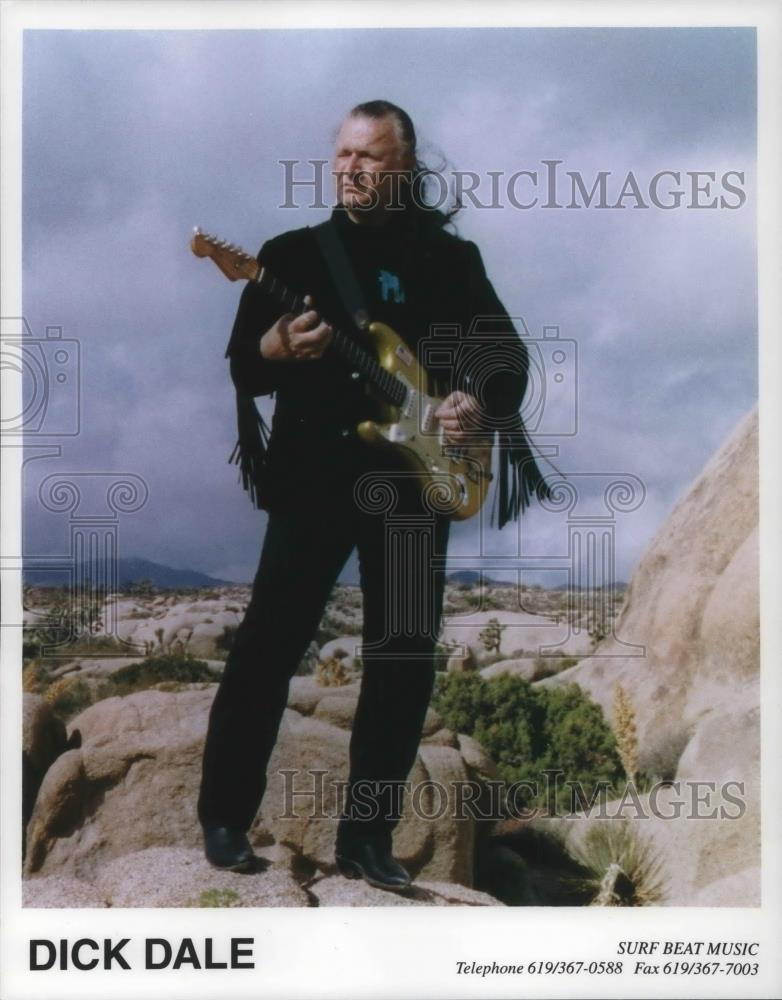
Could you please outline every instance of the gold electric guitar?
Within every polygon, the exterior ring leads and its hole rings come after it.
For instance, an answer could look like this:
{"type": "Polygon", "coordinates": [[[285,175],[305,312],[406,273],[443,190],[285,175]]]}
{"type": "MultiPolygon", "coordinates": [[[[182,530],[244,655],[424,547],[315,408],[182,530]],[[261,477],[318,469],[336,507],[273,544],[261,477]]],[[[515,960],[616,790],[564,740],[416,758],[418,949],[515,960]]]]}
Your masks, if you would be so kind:
{"type": "MultiPolygon", "coordinates": [[[[486,498],[491,478],[492,437],[475,435],[467,444],[455,445],[448,443],[434,414],[443,399],[431,392],[431,379],[402,338],[388,325],[374,321],[364,332],[370,342],[368,351],[353,338],[335,329],[327,350],[334,351],[365,380],[378,404],[378,419],[364,421],[358,425],[357,432],[362,439],[374,445],[399,449],[411,471],[416,473],[434,508],[458,520],[469,518],[479,511],[486,498]]],[[[303,299],[291,292],[252,256],[237,248],[196,229],[190,244],[195,256],[211,258],[229,279],[251,281],[281,305],[286,312],[299,313],[305,309],[303,299]]]]}

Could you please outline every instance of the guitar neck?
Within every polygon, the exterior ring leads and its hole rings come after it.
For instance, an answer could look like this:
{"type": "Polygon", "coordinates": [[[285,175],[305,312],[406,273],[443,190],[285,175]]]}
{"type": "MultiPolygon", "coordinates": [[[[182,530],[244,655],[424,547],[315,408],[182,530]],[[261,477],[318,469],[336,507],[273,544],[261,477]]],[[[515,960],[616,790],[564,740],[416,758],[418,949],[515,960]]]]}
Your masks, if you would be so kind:
{"type": "MultiPolygon", "coordinates": [[[[353,338],[335,327],[328,349],[336,354],[355,371],[363,377],[389,402],[398,406],[404,406],[408,391],[404,384],[383,368],[372,355],[357,343],[353,338]]],[[[259,267],[258,273],[254,280],[260,289],[284,308],[288,312],[299,314],[307,308],[302,297],[295,294],[264,267],[259,267]]]]}

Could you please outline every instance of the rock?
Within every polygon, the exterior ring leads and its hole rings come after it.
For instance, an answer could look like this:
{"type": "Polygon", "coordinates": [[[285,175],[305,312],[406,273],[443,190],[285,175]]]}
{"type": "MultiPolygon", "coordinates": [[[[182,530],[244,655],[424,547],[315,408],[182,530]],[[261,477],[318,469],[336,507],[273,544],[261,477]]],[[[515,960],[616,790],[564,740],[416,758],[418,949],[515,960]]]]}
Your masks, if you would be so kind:
{"type": "Polygon", "coordinates": [[[205,690],[174,692],[144,691],[122,698],[109,698],[90,707],[72,721],[68,732],[81,734],[82,747],[64,753],[45,776],[28,829],[27,872],[60,873],[81,877],[114,857],[154,846],[201,846],[195,808],[207,714],[216,688],[212,685],[205,690]]]}
{"type": "MultiPolygon", "coordinates": [[[[700,649],[695,665],[696,679],[730,685],[740,682],[748,682],[752,686],[757,679],[760,625],[758,587],[758,556],[759,548],[758,529],[756,525],[735,552],[717,579],[705,603],[700,624],[700,649]]],[[[693,706],[697,709],[697,689],[691,692],[693,706]]]]}
{"type": "Polygon", "coordinates": [[[458,744],[457,735],[450,729],[444,727],[437,730],[430,735],[423,736],[422,739],[428,744],[432,744],[450,747],[454,748],[458,748],[458,744]]]}
{"type": "Polygon", "coordinates": [[[761,903],[761,868],[749,869],[712,881],[694,895],[690,901],[690,905],[701,907],[759,907],[761,903]]]}
{"type": "Polygon", "coordinates": [[[586,655],[592,648],[591,639],[584,630],[578,631],[570,628],[567,622],[519,611],[492,610],[451,615],[445,618],[440,639],[442,644],[454,646],[450,659],[470,655],[479,668],[488,666],[491,659],[498,655],[505,660],[527,657],[533,658],[546,652],[549,648],[565,655],[586,655]],[[499,650],[495,653],[488,651],[480,636],[492,619],[498,621],[502,627],[499,650]]]}
{"type": "Polygon", "coordinates": [[[360,668],[362,638],[359,634],[336,638],[327,642],[321,647],[319,657],[322,663],[331,658],[336,658],[342,660],[346,669],[350,671],[360,668]]]}
{"type": "Polygon", "coordinates": [[[54,715],[49,705],[42,696],[26,692],[23,696],[22,723],[22,811],[23,829],[25,829],[32,814],[37,795],[46,772],[59,755],[65,751],[67,744],[67,737],[64,723],[54,715]]]}
{"type": "Polygon", "coordinates": [[[557,672],[558,661],[562,661],[560,657],[526,657],[499,661],[484,668],[479,672],[486,679],[504,674],[509,674],[520,677],[530,682],[538,681],[557,672]]]}
{"type": "MultiPolygon", "coordinates": [[[[202,849],[196,810],[204,736],[215,685],[173,692],[149,690],[98,702],[73,719],[68,730],[82,745],[63,754],[47,774],[30,823],[26,873],[85,878],[121,857],[155,848],[202,849]]],[[[334,841],[348,765],[349,729],[334,723],[341,689],[324,688],[311,717],[304,716],[289,708],[285,710],[278,741],[270,761],[267,794],[250,836],[254,843],[282,845],[313,866],[333,866],[334,841]],[[328,719],[317,717],[320,705],[328,719]]],[[[416,876],[471,885],[477,817],[454,818],[458,785],[478,772],[468,769],[454,735],[445,730],[437,713],[431,710],[426,722],[427,735],[438,739],[423,742],[410,779],[421,815],[415,815],[408,796],[404,816],[395,836],[401,859],[416,876]]],[[[310,684],[296,684],[293,698],[314,700],[317,693],[310,684]]],[[[467,756],[485,770],[489,767],[471,742],[465,742],[467,756]]]]}
{"type": "Polygon", "coordinates": [[[756,410],[742,422],[675,507],[647,549],[633,575],[613,634],[600,643],[589,660],[540,683],[546,687],[574,681],[597,701],[612,719],[615,685],[621,683],[635,710],[640,769],[650,774],[680,781],[689,795],[697,782],[742,782],[743,815],[738,820],[724,815],[709,821],[657,820],[647,824],[671,874],[670,901],[684,906],[699,898],[711,898],[708,887],[730,877],[740,900],[757,898],[756,872],[760,857],[759,715],[758,424],[756,410]]]}
{"type": "MultiPolygon", "coordinates": [[[[287,866],[266,861],[259,866],[258,871],[246,874],[218,870],[209,865],[200,849],[176,847],[148,849],[119,857],[107,864],[98,874],[97,886],[112,907],[208,907],[225,906],[248,907],[309,906],[307,894],[298,884],[287,866]]],[[[255,852],[263,858],[263,850],[255,852]]]]}
{"type": "Polygon", "coordinates": [[[22,751],[32,768],[42,776],[55,759],[65,750],[67,739],[65,724],[54,715],[49,705],[41,695],[25,692],[23,696],[22,717],[22,751]]]}
{"type": "Polygon", "coordinates": [[[456,672],[458,673],[471,672],[478,670],[476,661],[472,651],[468,646],[462,654],[450,656],[447,662],[446,668],[447,672],[456,672]]]}
{"type": "Polygon", "coordinates": [[[217,870],[209,865],[198,850],[172,847],[149,849],[117,858],[98,873],[96,882],[56,875],[29,879],[23,881],[23,898],[25,907],[76,908],[135,908],[246,908],[327,906],[374,907],[408,905],[451,906],[497,906],[502,904],[490,895],[463,886],[429,880],[417,881],[402,893],[379,890],[360,880],[350,880],[338,875],[322,873],[309,880],[307,890],[297,882],[290,865],[277,863],[274,847],[256,852],[261,859],[256,871],[241,874],[217,870]]]}
{"type": "Polygon", "coordinates": [[[319,906],[357,906],[368,907],[425,905],[444,906],[457,905],[480,906],[498,906],[504,905],[488,894],[459,885],[429,880],[419,880],[402,892],[394,892],[377,889],[362,881],[346,879],[340,876],[330,876],[314,882],[308,889],[317,900],[319,906]]]}
{"type": "Polygon", "coordinates": [[[320,699],[313,713],[315,717],[323,720],[345,729],[351,729],[357,702],[357,694],[330,693],[334,692],[341,692],[343,688],[325,688],[329,693],[320,699]]]}
{"type": "Polygon", "coordinates": [[[48,675],[50,679],[57,679],[70,673],[81,671],[81,664],[77,662],[72,662],[70,663],[66,663],[59,667],[50,671],[48,675]]]}
{"type": "Polygon", "coordinates": [[[229,625],[218,622],[207,623],[201,622],[194,627],[188,639],[183,642],[183,648],[191,655],[197,658],[215,658],[221,650],[221,644],[224,639],[226,628],[237,628],[236,616],[231,616],[234,620],[229,625]]]}
{"type": "Polygon", "coordinates": [[[78,660],[80,676],[87,678],[105,679],[123,667],[139,663],[143,658],[143,653],[132,657],[126,656],[103,657],[97,658],[88,657],[78,660]]]}
{"type": "Polygon", "coordinates": [[[661,848],[676,861],[675,880],[678,895],[688,901],[705,891],[710,884],[722,881],[728,873],[735,878],[744,872],[745,884],[740,896],[757,900],[750,904],[736,902],[731,905],[760,905],[760,884],[756,877],[761,847],[759,708],[747,691],[739,693],[729,711],[713,712],[702,719],[679,762],[677,778],[689,792],[690,801],[699,793],[706,799],[709,788],[695,784],[710,781],[723,788],[734,798],[740,799],[743,805],[734,805],[719,794],[712,805],[696,806],[698,812],[704,814],[717,813],[713,819],[669,821],[656,837],[661,848]],[[719,811],[728,814],[719,819],[719,811]]]}
{"type": "Polygon", "coordinates": [[[54,875],[46,877],[26,879],[22,882],[23,907],[28,908],[99,908],[109,906],[108,902],[97,887],[84,880],[54,875]]]}
{"type": "Polygon", "coordinates": [[[146,643],[151,643],[156,653],[171,652],[187,652],[196,657],[206,659],[220,659],[225,653],[223,646],[225,630],[238,627],[241,615],[236,611],[227,609],[223,600],[208,601],[186,604],[179,602],[169,606],[164,599],[152,603],[141,611],[120,601],[117,607],[117,633],[122,640],[135,643],[142,651],[146,643]]]}
{"type": "Polygon", "coordinates": [[[642,770],[651,758],[665,758],[668,742],[682,742],[705,713],[732,705],[738,685],[748,684],[754,701],[757,697],[759,659],[757,534],[758,492],[757,412],[749,414],[675,507],[643,555],[631,579],[614,634],[600,643],[589,659],[540,683],[547,686],[576,682],[612,716],[615,682],[621,682],[634,704],[642,770]]]}
{"type": "Polygon", "coordinates": [[[312,715],[320,700],[328,690],[318,683],[314,676],[295,676],[290,680],[288,703],[289,707],[303,715],[312,715]]]}
{"type": "Polygon", "coordinates": [[[438,712],[433,708],[429,707],[426,713],[422,729],[422,740],[426,740],[437,732],[442,729],[444,724],[442,719],[438,712]]]}
{"type": "Polygon", "coordinates": [[[405,823],[396,836],[395,841],[402,864],[416,832],[422,842],[428,835],[432,841],[432,854],[423,867],[417,866],[418,873],[425,872],[425,878],[441,881],[456,882],[469,887],[473,885],[474,873],[476,824],[471,811],[460,809],[460,790],[471,780],[459,749],[422,742],[419,749],[419,758],[425,769],[428,778],[413,787],[413,793],[407,801],[404,815],[405,823]]]}

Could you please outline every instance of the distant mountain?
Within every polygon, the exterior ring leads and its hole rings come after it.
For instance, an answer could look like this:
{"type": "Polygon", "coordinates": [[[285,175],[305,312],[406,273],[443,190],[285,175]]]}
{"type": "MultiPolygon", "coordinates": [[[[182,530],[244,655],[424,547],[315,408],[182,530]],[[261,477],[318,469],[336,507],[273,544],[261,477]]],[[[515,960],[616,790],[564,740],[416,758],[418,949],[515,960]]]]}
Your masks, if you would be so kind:
{"type": "MultiPolygon", "coordinates": [[[[213,587],[230,585],[231,581],[225,581],[194,570],[174,568],[141,558],[120,558],[118,568],[119,586],[125,589],[130,583],[148,580],[156,587],[167,589],[181,587],[213,587]]],[[[34,586],[62,586],[65,582],[62,571],[27,569],[24,574],[24,581],[34,586]]]]}
{"type": "MultiPolygon", "coordinates": [[[[448,583],[461,583],[473,585],[478,585],[481,581],[481,573],[474,570],[459,570],[451,573],[446,577],[448,583]]],[[[493,583],[498,582],[483,574],[483,583],[493,583]]]]}
{"type": "MultiPolygon", "coordinates": [[[[447,575],[447,582],[453,584],[461,584],[478,585],[482,581],[480,572],[473,570],[459,570],[447,575]]],[[[593,589],[588,587],[582,587],[566,583],[561,583],[554,585],[541,584],[544,590],[557,591],[578,591],[593,589]]],[[[503,587],[516,586],[516,583],[511,583],[507,581],[498,581],[484,574],[483,583],[503,587]]],[[[626,589],[627,585],[626,581],[617,581],[613,584],[613,588],[620,591],[626,589]]],[[[535,584],[540,582],[536,579],[535,584]]],[[[534,585],[525,581],[529,585],[534,585]]]]}

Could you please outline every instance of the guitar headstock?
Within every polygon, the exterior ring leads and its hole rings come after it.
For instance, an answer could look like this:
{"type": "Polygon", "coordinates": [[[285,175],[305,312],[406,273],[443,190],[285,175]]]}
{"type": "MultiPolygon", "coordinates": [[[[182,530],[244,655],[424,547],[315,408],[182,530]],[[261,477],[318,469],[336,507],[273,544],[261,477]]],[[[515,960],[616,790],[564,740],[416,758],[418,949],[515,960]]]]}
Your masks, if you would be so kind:
{"type": "Polygon", "coordinates": [[[226,276],[233,281],[241,279],[250,280],[256,280],[261,270],[260,266],[254,257],[235,246],[210,234],[203,233],[196,226],[190,245],[193,253],[199,257],[208,257],[212,259],[226,276]]]}

